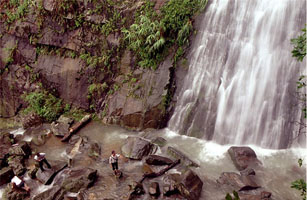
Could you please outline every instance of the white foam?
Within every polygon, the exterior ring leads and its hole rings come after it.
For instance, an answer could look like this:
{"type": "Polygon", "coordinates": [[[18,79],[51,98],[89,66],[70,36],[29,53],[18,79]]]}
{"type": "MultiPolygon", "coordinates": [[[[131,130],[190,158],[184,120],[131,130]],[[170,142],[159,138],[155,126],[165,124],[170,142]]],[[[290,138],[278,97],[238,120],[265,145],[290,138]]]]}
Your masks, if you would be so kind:
{"type": "Polygon", "coordinates": [[[23,128],[19,128],[17,129],[12,131],[9,133],[14,135],[15,138],[17,135],[23,135],[25,131],[23,128]]]}
{"type": "Polygon", "coordinates": [[[199,147],[199,152],[183,152],[192,155],[196,155],[198,160],[202,162],[214,162],[223,159],[227,154],[228,149],[232,146],[247,146],[253,149],[259,159],[264,159],[279,154],[287,155],[291,155],[295,159],[301,158],[307,160],[307,153],[306,148],[299,148],[283,149],[279,150],[275,149],[267,149],[254,145],[237,145],[231,144],[225,145],[221,145],[212,141],[208,141],[201,139],[184,135],[180,135],[175,132],[170,130],[167,127],[164,131],[163,136],[169,140],[170,145],[178,146],[178,144],[191,145],[190,148],[184,150],[189,151],[193,151],[197,150],[193,147],[199,147]]]}

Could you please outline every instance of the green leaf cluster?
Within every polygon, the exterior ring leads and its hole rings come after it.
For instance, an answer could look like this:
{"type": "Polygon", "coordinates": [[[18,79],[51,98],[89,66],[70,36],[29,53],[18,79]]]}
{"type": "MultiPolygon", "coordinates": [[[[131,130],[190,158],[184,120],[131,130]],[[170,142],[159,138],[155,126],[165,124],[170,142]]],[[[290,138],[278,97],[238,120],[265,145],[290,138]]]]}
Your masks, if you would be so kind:
{"type": "Polygon", "coordinates": [[[294,47],[292,51],[292,56],[296,58],[299,61],[303,61],[303,60],[306,55],[306,37],[306,27],[303,29],[302,30],[303,34],[298,36],[299,37],[291,39],[291,43],[295,46],[294,47]]]}
{"type": "MultiPolygon", "coordinates": [[[[291,183],[291,188],[293,188],[300,191],[301,193],[302,200],[306,200],[306,181],[303,179],[298,179],[296,180],[291,183]]],[[[299,166],[302,167],[303,163],[303,159],[300,158],[298,161],[299,166]]]]}
{"type": "Polygon", "coordinates": [[[293,188],[299,190],[301,193],[302,199],[305,200],[306,200],[306,184],[305,180],[301,179],[299,179],[291,183],[291,188],[293,188]]]}
{"type": "Polygon", "coordinates": [[[142,67],[150,67],[154,68],[157,64],[157,58],[161,57],[160,53],[161,53],[165,44],[165,39],[162,33],[165,29],[163,23],[156,20],[152,20],[148,17],[142,14],[138,23],[131,25],[129,30],[125,29],[121,31],[125,34],[125,39],[129,44],[128,48],[138,54],[139,63],[138,64],[142,67]]]}
{"type": "Polygon", "coordinates": [[[62,100],[57,98],[51,94],[45,91],[41,91],[43,92],[32,92],[26,95],[24,99],[29,104],[25,111],[28,112],[34,111],[37,114],[48,122],[51,122],[57,119],[62,112],[63,111],[63,107],[62,100]]]}

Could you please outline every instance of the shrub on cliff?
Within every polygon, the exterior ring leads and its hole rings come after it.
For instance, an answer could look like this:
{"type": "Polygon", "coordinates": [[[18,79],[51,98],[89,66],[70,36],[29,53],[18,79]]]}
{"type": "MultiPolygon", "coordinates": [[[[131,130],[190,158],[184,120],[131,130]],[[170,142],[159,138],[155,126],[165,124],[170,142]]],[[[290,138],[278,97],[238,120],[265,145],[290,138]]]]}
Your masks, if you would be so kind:
{"type": "Polygon", "coordinates": [[[51,94],[45,91],[41,92],[32,92],[28,94],[24,97],[25,101],[29,104],[25,111],[26,112],[30,112],[32,111],[36,113],[45,120],[49,122],[56,120],[63,111],[63,105],[62,100],[57,98],[51,94]]]}
{"type": "Polygon", "coordinates": [[[161,8],[161,12],[158,13],[153,10],[153,4],[149,1],[141,8],[136,18],[135,23],[130,26],[129,29],[123,29],[121,33],[124,33],[124,38],[128,45],[128,48],[136,53],[138,61],[138,65],[145,68],[149,67],[156,69],[160,61],[169,53],[168,48],[175,46],[176,49],[180,49],[180,47],[188,43],[188,39],[193,29],[192,23],[194,15],[205,7],[207,3],[207,0],[170,0],[161,8]]]}

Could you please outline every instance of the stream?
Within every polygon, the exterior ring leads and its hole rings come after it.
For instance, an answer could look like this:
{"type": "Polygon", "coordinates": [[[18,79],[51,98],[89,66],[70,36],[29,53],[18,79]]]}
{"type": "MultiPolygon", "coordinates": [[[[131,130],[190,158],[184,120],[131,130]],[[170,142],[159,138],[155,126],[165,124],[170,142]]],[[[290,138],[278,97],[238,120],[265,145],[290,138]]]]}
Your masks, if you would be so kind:
{"type": "MultiPolygon", "coordinates": [[[[129,189],[128,185],[132,180],[137,181],[143,176],[143,161],[139,161],[129,160],[124,158],[119,161],[119,166],[125,176],[119,180],[115,178],[107,160],[112,150],[119,152],[127,137],[133,135],[138,135],[150,139],[160,136],[167,140],[167,145],[159,149],[157,154],[166,155],[167,146],[171,146],[179,149],[191,159],[201,166],[193,169],[200,177],[204,183],[201,199],[207,199],[211,200],[224,199],[227,192],[231,192],[224,188],[217,185],[216,182],[222,172],[238,172],[232,162],[227,152],[228,148],[232,145],[220,145],[213,142],[177,134],[168,129],[154,130],[139,132],[129,131],[116,126],[107,126],[103,125],[99,122],[92,122],[77,133],[77,135],[87,138],[91,141],[99,143],[101,147],[101,155],[96,159],[92,159],[82,151],[78,151],[73,160],[72,165],[80,167],[89,167],[98,170],[99,177],[94,186],[87,191],[88,196],[98,199],[108,198],[121,199],[127,199],[129,194],[129,189]]],[[[300,193],[290,187],[292,181],[305,177],[306,166],[298,167],[297,160],[300,158],[306,158],[306,149],[300,148],[295,148],[280,150],[276,150],[264,149],[253,145],[249,145],[256,153],[258,158],[262,163],[262,167],[255,172],[259,178],[259,184],[272,194],[272,199],[281,200],[300,200],[300,193]]],[[[46,159],[51,162],[58,161],[67,162],[69,157],[66,151],[69,144],[60,142],[62,141],[51,134],[44,145],[35,147],[35,151],[46,152],[46,159]]],[[[26,176],[26,181],[32,189],[31,197],[48,189],[55,185],[46,186],[36,183],[26,176]]],[[[15,136],[24,134],[23,139],[29,141],[33,135],[29,135],[21,129],[11,131],[15,136]]],[[[65,170],[56,176],[55,182],[65,174],[65,170]]],[[[159,177],[154,179],[157,183],[162,181],[159,177]]],[[[43,125],[39,129],[45,129],[49,125],[43,125]]],[[[145,189],[149,182],[144,180],[145,189]]],[[[0,191],[0,196],[3,193],[4,187],[0,191]]],[[[30,158],[28,162],[33,162],[30,158]]],[[[176,170],[171,170],[172,174],[176,170]]],[[[31,131],[32,134],[37,131],[31,131]]]]}

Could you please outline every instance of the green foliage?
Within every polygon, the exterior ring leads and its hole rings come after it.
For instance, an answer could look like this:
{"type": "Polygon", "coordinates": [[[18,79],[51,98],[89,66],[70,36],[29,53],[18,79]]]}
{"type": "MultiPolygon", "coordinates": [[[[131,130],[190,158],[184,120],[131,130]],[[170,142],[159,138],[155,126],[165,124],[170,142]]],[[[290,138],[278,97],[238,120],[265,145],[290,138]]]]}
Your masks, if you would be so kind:
{"type": "MultiPolygon", "coordinates": [[[[302,200],[306,200],[306,181],[303,179],[299,179],[294,181],[291,183],[291,188],[293,188],[300,191],[301,193],[302,200]]],[[[302,167],[303,163],[303,159],[300,158],[298,161],[299,166],[302,167]]]]}
{"type": "MultiPolygon", "coordinates": [[[[302,29],[302,31],[303,33],[296,38],[291,39],[292,46],[293,44],[294,46],[292,52],[292,56],[296,58],[298,61],[302,62],[304,58],[306,55],[306,31],[306,27],[302,29]]],[[[300,90],[298,93],[299,96],[298,97],[302,105],[302,110],[305,120],[307,117],[307,111],[306,102],[307,98],[306,89],[305,89],[307,85],[306,80],[306,76],[304,75],[302,75],[297,82],[297,89],[300,90]],[[303,89],[303,93],[301,90],[303,89]]]]}
{"type": "Polygon", "coordinates": [[[301,192],[301,196],[303,200],[306,200],[306,184],[305,180],[301,179],[299,179],[291,183],[291,188],[293,188],[299,190],[301,192]]]}
{"type": "Polygon", "coordinates": [[[6,12],[7,20],[5,21],[9,24],[13,23],[14,22],[19,19],[20,19],[28,12],[28,8],[30,4],[30,0],[25,0],[21,1],[15,0],[10,0],[9,3],[9,5],[13,7],[17,7],[18,8],[13,8],[12,11],[8,10],[6,12]]]}
{"type": "Polygon", "coordinates": [[[235,191],[233,191],[234,199],[228,192],[225,198],[225,200],[240,200],[238,193],[235,191]]]}
{"type": "Polygon", "coordinates": [[[193,29],[192,24],[192,16],[199,10],[206,5],[207,1],[203,0],[169,0],[161,9],[161,13],[157,14],[153,10],[151,1],[146,1],[145,5],[141,9],[138,14],[134,24],[133,24],[127,29],[123,29],[124,37],[125,41],[128,43],[128,48],[137,54],[138,61],[138,65],[145,68],[151,67],[152,69],[156,69],[158,64],[165,56],[169,47],[175,44],[179,46],[179,47],[185,45],[188,41],[189,35],[193,29]]]}
{"type": "Polygon", "coordinates": [[[306,27],[303,29],[302,30],[303,34],[298,36],[299,37],[291,39],[291,43],[294,45],[294,49],[292,51],[292,56],[296,58],[299,61],[303,61],[303,60],[306,55],[306,27]]]}
{"type": "Polygon", "coordinates": [[[49,122],[56,120],[57,118],[61,113],[63,111],[62,100],[57,98],[51,94],[45,91],[41,92],[32,92],[26,95],[24,99],[29,104],[26,110],[24,111],[28,112],[33,111],[36,113],[44,119],[49,122]]]}
{"type": "Polygon", "coordinates": [[[102,83],[95,83],[91,84],[88,88],[88,94],[92,95],[96,92],[100,93],[99,94],[104,91],[108,88],[108,85],[106,83],[100,84],[102,83]]]}
{"type": "Polygon", "coordinates": [[[148,17],[142,14],[139,18],[139,23],[131,25],[129,30],[127,29],[122,30],[125,36],[124,39],[129,42],[128,48],[133,51],[138,53],[139,62],[138,64],[142,67],[150,67],[155,68],[157,65],[157,58],[161,57],[160,53],[163,48],[165,44],[165,39],[162,34],[162,32],[164,29],[163,23],[162,23],[157,20],[153,21],[148,17]]]}

